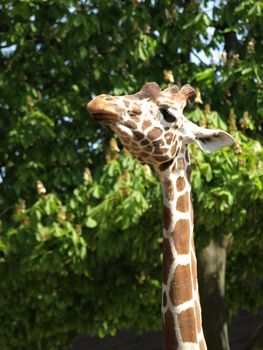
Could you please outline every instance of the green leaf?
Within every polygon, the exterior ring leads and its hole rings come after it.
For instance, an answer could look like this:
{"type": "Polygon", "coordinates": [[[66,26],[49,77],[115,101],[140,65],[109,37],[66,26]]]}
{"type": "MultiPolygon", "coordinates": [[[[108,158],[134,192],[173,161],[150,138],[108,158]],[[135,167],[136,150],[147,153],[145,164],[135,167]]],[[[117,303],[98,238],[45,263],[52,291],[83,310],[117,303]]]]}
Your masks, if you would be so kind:
{"type": "Polygon", "coordinates": [[[92,191],[92,195],[96,198],[99,199],[100,197],[100,189],[99,185],[96,184],[95,183],[92,191]]]}
{"type": "Polygon", "coordinates": [[[243,69],[241,72],[242,75],[245,75],[251,72],[252,70],[252,68],[250,67],[243,69]]]}
{"type": "Polygon", "coordinates": [[[213,178],[212,171],[210,164],[206,163],[200,165],[200,168],[204,175],[207,182],[210,182],[212,179],[213,178]]]}
{"type": "Polygon", "coordinates": [[[78,93],[79,93],[79,89],[78,85],[74,84],[72,86],[72,90],[78,93]]]}
{"type": "Polygon", "coordinates": [[[140,59],[144,61],[147,59],[147,55],[146,57],[145,51],[143,45],[144,44],[139,44],[138,47],[138,54],[140,59]]]}
{"type": "Polygon", "coordinates": [[[212,79],[214,77],[215,73],[214,69],[210,68],[209,68],[205,69],[205,70],[201,72],[196,74],[195,77],[195,78],[197,81],[208,80],[212,79]]]}
{"type": "Polygon", "coordinates": [[[93,218],[89,217],[84,221],[84,225],[90,228],[93,228],[97,226],[97,223],[93,218]]]}

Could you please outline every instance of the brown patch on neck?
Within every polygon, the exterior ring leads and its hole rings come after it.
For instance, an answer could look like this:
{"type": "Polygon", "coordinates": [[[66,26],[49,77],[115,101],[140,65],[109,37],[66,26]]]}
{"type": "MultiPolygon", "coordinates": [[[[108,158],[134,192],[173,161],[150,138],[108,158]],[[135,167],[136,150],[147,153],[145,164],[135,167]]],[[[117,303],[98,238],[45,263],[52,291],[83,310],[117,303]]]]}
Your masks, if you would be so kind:
{"type": "Polygon", "coordinates": [[[165,205],[163,205],[163,224],[165,229],[168,230],[169,227],[171,223],[172,215],[171,210],[165,205]]]}
{"type": "Polygon", "coordinates": [[[185,160],[183,158],[179,158],[177,161],[177,169],[182,170],[186,169],[185,168],[185,160]]]}
{"type": "Polygon", "coordinates": [[[176,222],[172,235],[175,247],[176,250],[178,254],[188,254],[190,250],[190,229],[189,220],[183,219],[181,219],[176,222]]]}
{"type": "Polygon", "coordinates": [[[168,199],[168,200],[172,201],[174,198],[174,191],[173,184],[172,180],[168,179],[167,179],[164,184],[165,194],[168,199]]]}
{"type": "Polygon", "coordinates": [[[169,295],[170,295],[171,302],[176,306],[180,305],[187,301],[192,299],[193,298],[191,273],[190,265],[178,265],[175,270],[173,276],[173,278],[171,282],[169,295]]]}
{"type": "Polygon", "coordinates": [[[166,170],[172,165],[173,161],[173,159],[172,159],[164,163],[162,163],[159,167],[160,171],[162,172],[166,170]]]}
{"type": "Polygon", "coordinates": [[[185,194],[179,197],[178,197],[176,205],[176,210],[177,210],[181,212],[188,212],[189,210],[189,194],[187,191],[185,194]]]}
{"type": "Polygon", "coordinates": [[[177,315],[178,319],[182,341],[185,342],[189,342],[196,343],[198,342],[197,335],[197,328],[195,316],[195,312],[194,308],[190,308],[186,310],[177,315]]]}
{"type": "Polygon", "coordinates": [[[163,283],[166,284],[167,284],[169,273],[170,268],[172,263],[174,259],[172,253],[170,244],[168,239],[164,238],[163,241],[163,258],[162,273],[163,283]]]}
{"type": "Polygon", "coordinates": [[[170,350],[174,350],[178,349],[178,343],[176,334],[175,329],[175,324],[174,317],[170,310],[168,309],[164,315],[163,320],[163,333],[164,345],[164,349],[170,350]]]}
{"type": "Polygon", "coordinates": [[[191,178],[192,169],[190,165],[189,164],[186,170],[187,180],[188,178],[188,180],[190,184],[191,178]]]}
{"type": "Polygon", "coordinates": [[[184,178],[185,177],[180,176],[177,178],[176,185],[177,191],[179,192],[183,190],[185,188],[186,182],[184,178]]]}

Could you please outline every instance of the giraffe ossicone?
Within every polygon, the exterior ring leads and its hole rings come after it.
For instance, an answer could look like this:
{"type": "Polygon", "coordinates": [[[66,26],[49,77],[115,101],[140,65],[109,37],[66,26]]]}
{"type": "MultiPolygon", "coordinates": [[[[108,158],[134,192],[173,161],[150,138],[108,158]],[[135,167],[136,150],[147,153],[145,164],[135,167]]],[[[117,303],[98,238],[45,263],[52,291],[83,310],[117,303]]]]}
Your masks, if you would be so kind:
{"type": "Polygon", "coordinates": [[[163,187],[163,261],[162,306],[164,345],[164,350],[206,350],[206,345],[202,327],[201,313],[197,277],[196,259],[193,235],[193,212],[192,208],[190,179],[191,169],[188,151],[188,144],[195,142],[203,151],[211,152],[234,143],[233,137],[224,131],[202,128],[189,121],[182,113],[188,100],[195,97],[195,89],[188,84],[179,89],[176,85],[161,91],[157,83],[151,82],[144,85],[139,92],[131,95],[119,96],[100,95],[89,102],[87,108],[93,118],[108,126],[117,133],[124,147],[138,160],[153,167],[157,172],[163,187]]]}

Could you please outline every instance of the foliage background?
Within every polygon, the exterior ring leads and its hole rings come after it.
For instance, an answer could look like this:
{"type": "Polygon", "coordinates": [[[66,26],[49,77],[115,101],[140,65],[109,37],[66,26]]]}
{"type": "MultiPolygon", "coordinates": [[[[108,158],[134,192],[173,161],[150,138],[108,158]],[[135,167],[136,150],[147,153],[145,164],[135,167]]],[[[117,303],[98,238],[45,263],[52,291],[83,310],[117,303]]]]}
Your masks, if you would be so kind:
{"type": "Polygon", "coordinates": [[[1,162],[0,185],[0,344],[3,349],[57,349],[70,343],[75,335],[82,332],[99,335],[114,334],[118,329],[131,328],[138,331],[160,328],[161,214],[161,189],[155,176],[149,169],[138,164],[120,148],[108,130],[100,128],[88,115],[85,106],[90,97],[103,92],[118,94],[137,92],[145,81],[156,81],[162,86],[190,83],[201,91],[197,102],[189,108],[189,118],[201,125],[219,127],[232,133],[237,140],[235,146],[212,155],[205,155],[193,146],[192,151],[196,241],[199,248],[205,246],[211,237],[232,236],[232,244],[228,260],[226,286],[229,316],[240,306],[254,310],[262,303],[263,241],[262,237],[263,165],[262,132],[263,110],[262,1],[248,0],[211,1],[197,0],[175,1],[87,1],[52,0],[16,1],[3,0],[0,6],[0,156],[1,162]]]}

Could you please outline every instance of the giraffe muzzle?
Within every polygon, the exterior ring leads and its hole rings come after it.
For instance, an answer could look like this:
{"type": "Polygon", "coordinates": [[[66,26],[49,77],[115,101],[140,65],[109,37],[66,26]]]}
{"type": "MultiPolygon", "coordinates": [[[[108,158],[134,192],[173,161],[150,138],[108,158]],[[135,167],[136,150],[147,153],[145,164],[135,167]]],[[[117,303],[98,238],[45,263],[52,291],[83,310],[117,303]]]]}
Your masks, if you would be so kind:
{"type": "Polygon", "coordinates": [[[92,100],[87,104],[87,108],[92,117],[102,123],[108,124],[110,121],[110,123],[117,119],[117,118],[119,114],[119,109],[114,102],[114,99],[111,99],[111,97],[106,95],[101,95],[99,96],[98,96],[92,100]]]}

